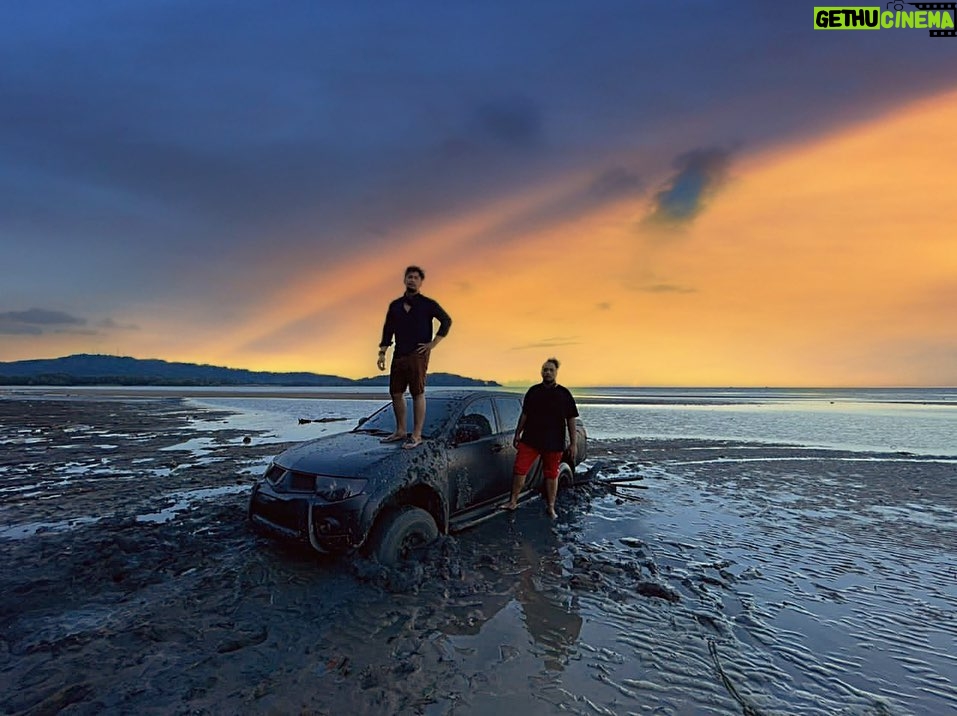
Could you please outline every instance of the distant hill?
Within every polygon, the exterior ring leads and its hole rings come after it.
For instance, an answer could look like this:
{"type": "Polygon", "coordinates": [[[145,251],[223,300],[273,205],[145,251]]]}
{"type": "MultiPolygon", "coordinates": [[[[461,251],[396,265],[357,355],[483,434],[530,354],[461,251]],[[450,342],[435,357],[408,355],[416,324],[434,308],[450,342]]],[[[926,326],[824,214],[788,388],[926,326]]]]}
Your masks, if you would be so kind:
{"type": "MultiPolygon", "coordinates": [[[[233,386],[243,385],[304,387],[369,386],[388,385],[388,374],[356,380],[333,375],[298,372],[281,373],[243,370],[202,364],[169,362],[156,359],[147,360],[105,355],[78,354],[59,358],[0,362],[0,385],[110,385],[233,386]]],[[[481,386],[499,386],[495,381],[485,381],[447,373],[431,373],[429,377],[429,385],[474,387],[481,386]]]]}

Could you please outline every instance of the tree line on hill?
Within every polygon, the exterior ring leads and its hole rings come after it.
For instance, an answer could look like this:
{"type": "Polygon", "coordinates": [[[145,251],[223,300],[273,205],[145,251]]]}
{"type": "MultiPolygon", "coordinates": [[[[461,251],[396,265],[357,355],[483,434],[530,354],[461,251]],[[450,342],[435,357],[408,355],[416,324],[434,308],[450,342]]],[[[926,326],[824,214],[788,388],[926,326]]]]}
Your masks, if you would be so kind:
{"type": "MultiPolygon", "coordinates": [[[[39,385],[62,386],[103,385],[134,386],[236,386],[245,385],[303,387],[355,387],[388,385],[388,374],[358,379],[351,379],[339,376],[306,372],[279,372],[255,371],[189,363],[168,362],[163,360],[100,355],[79,354],[59,358],[28,360],[0,363],[0,385],[39,385]]],[[[475,379],[448,373],[429,374],[429,384],[435,386],[499,386],[497,382],[475,379]]]]}

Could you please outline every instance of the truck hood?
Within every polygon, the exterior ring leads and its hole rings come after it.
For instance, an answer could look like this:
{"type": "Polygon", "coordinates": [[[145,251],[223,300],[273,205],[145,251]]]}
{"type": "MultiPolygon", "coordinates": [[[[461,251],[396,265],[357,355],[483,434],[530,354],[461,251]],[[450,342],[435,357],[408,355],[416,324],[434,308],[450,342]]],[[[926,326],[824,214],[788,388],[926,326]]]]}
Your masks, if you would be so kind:
{"type": "Polygon", "coordinates": [[[347,432],[320,438],[297,445],[286,450],[275,458],[275,463],[287,469],[300,472],[339,477],[356,477],[369,478],[403,473],[416,457],[418,462],[427,456],[434,459],[442,451],[434,444],[428,442],[414,450],[403,450],[400,443],[384,444],[380,442],[381,436],[358,432],[347,432]]]}

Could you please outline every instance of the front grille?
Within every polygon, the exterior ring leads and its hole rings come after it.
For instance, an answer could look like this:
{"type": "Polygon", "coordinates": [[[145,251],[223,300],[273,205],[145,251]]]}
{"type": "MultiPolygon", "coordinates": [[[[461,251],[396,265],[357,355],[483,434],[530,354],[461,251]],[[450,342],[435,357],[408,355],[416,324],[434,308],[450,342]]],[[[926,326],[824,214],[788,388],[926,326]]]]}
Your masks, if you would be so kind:
{"type": "Polygon", "coordinates": [[[287,500],[267,499],[261,494],[254,497],[254,502],[251,506],[250,515],[254,523],[258,523],[262,526],[271,527],[274,531],[283,532],[285,536],[303,538],[307,536],[307,507],[304,501],[300,499],[287,500]]]}
{"type": "Polygon", "coordinates": [[[297,472],[290,472],[288,482],[288,490],[292,492],[314,492],[315,488],[315,475],[297,472]]]}

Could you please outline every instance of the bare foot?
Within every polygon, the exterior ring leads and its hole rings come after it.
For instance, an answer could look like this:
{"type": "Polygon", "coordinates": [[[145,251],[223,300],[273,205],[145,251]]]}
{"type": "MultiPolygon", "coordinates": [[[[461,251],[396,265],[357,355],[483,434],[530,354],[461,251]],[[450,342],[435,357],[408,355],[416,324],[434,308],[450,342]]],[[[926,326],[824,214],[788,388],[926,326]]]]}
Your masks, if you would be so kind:
{"type": "Polygon", "coordinates": [[[517,508],[517,504],[510,502],[506,504],[499,507],[500,510],[507,511],[513,511],[517,508]]]}
{"type": "Polygon", "coordinates": [[[557,518],[557,514],[553,505],[548,505],[547,508],[547,512],[549,517],[553,519],[557,518]]]}
{"type": "Polygon", "coordinates": [[[418,438],[411,436],[407,442],[403,446],[404,449],[413,449],[417,447],[423,443],[422,438],[418,438]]]}
{"type": "Polygon", "coordinates": [[[393,433],[380,440],[381,443],[388,443],[397,442],[405,439],[407,435],[400,433],[393,433]]]}

